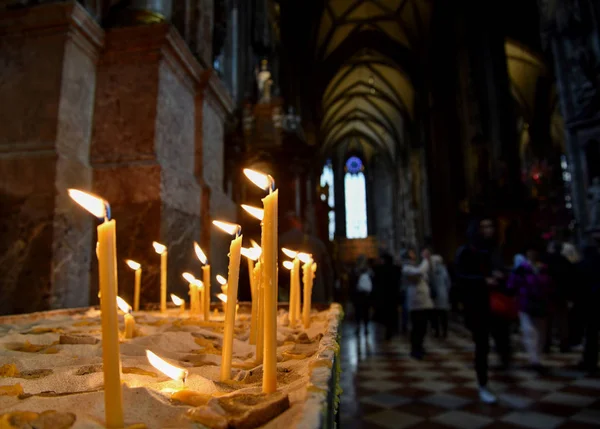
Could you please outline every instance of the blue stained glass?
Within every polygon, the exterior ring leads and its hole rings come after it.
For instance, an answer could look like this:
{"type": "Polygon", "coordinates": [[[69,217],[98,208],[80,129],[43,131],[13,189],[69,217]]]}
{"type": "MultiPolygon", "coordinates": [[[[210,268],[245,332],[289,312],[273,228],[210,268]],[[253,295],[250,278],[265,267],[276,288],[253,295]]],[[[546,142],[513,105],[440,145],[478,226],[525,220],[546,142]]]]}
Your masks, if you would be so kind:
{"type": "Polygon", "coordinates": [[[346,168],[348,173],[353,174],[357,174],[363,170],[363,164],[360,158],[356,156],[352,156],[347,159],[346,164],[346,168]]]}
{"type": "Polygon", "coordinates": [[[347,239],[359,239],[368,237],[367,216],[366,187],[365,175],[362,171],[352,174],[349,170],[345,175],[344,181],[345,191],[346,232],[347,239]]]}

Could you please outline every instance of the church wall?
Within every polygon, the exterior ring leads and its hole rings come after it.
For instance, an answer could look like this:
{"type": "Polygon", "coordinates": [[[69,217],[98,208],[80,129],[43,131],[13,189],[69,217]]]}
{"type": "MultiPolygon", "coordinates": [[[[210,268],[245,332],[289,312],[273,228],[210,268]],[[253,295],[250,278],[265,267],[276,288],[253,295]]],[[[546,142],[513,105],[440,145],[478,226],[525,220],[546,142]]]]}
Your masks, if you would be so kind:
{"type": "Polygon", "coordinates": [[[0,186],[0,279],[0,314],[33,311],[66,306],[81,306],[87,303],[89,287],[89,265],[91,253],[91,218],[79,210],[74,210],[65,190],[70,187],[90,187],[91,173],[87,155],[90,143],[95,80],[95,63],[102,36],[101,30],[79,5],[66,3],[42,6],[24,11],[3,11],[0,15],[0,62],[4,65],[0,69],[0,186]]]}

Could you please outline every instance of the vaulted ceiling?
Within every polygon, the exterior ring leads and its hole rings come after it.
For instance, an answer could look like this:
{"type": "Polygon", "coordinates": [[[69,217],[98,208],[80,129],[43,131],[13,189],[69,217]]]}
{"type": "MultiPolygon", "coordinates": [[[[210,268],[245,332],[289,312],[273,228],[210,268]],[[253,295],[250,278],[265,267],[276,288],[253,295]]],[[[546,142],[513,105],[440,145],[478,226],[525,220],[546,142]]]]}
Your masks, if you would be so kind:
{"type": "Polygon", "coordinates": [[[536,96],[538,88],[538,83],[540,78],[547,76],[548,70],[541,56],[518,42],[508,39],[505,43],[505,50],[506,54],[508,71],[511,84],[511,90],[520,107],[522,115],[527,122],[532,122],[536,109],[536,96]]]}
{"type": "Polygon", "coordinates": [[[383,37],[399,50],[410,50],[416,53],[420,52],[428,34],[432,5],[431,0],[327,0],[321,17],[315,54],[317,61],[325,62],[331,56],[337,55],[343,48],[348,54],[342,59],[336,72],[327,84],[322,97],[323,116],[321,125],[322,149],[327,153],[335,147],[360,151],[367,156],[375,150],[383,150],[393,158],[406,135],[405,127],[414,117],[415,92],[412,81],[400,65],[375,46],[361,46],[349,50],[346,41],[350,38],[372,36],[383,37]]]}

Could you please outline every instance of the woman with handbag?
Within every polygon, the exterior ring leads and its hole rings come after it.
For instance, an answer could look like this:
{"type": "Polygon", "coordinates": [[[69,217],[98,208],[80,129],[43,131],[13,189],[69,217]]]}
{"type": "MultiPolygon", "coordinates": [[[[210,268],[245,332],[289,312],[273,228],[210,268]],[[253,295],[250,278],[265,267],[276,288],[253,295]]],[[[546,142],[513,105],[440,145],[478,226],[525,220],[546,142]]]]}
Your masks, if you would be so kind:
{"type": "Polygon", "coordinates": [[[523,343],[525,349],[528,354],[531,368],[539,372],[545,372],[546,368],[541,363],[541,356],[545,343],[547,331],[547,316],[550,309],[550,302],[552,282],[545,265],[539,262],[539,254],[535,246],[528,246],[525,259],[520,255],[515,256],[515,266],[509,278],[508,288],[515,291],[518,297],[519,318],[523,343]]]}
{"type": "Polygon", "coordinates": [[[494,339],[496,350],[500,356],[503,367],[509,367],[510,361],[510,322],[492,311],[492,291],[500,289],[504,277],[502,270],[502,262],[494,242],[495,230],[493,221],[488,218],[472,220],[468,230],[468,243],[459,249],[456,256],[455,271],[461,287],[464,292],[465,320],[467,327],[471,331],[475,347],[475,367],[479,389],[479,395],[482,402],[489,404],[497,403],[497,398],[488,388],[488,359],[490,334],[494,339]]]}

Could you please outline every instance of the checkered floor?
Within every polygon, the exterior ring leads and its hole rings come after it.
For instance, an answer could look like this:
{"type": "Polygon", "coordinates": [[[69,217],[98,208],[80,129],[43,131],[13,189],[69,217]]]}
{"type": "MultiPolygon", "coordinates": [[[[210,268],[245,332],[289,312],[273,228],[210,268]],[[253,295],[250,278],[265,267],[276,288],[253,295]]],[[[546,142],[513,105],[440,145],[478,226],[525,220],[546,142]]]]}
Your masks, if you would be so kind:
{"type": "MultiPolygon", "coordinates": [[[[466,331],[460,325],[452,325],[448,340],[437,340],[430,338],[426,339],[427,358],[420,362],[408,358],[409,344],[405,337],[386,343],[378,332],[371,330],[369,335],[356,336],[353,324],[347,323],[343,327],[341,384],[343,391],[340,408],[342,429],[391,429],[458,428],[462,429],[495,428],[583,429],[600,427],[600,376],[591,376],[569,369],[580,359],[580,353],[563,354],[555,353],[546,357],[545,364],[551,368],[549,375],[541,376],[525,369],[526,360],[523,352],[515,355],[515,369],[501,373],[490,372],[490,387],[499,395],[500,403],[494,406],[483,405],[478,399],[472,359],[473,345],[466,331]]],[[[490,365],[497,364],[496,357],[491,353],[490,365]]],[[[518,337],[514,337],[515,348],[518,348],[518,337]]]]}

